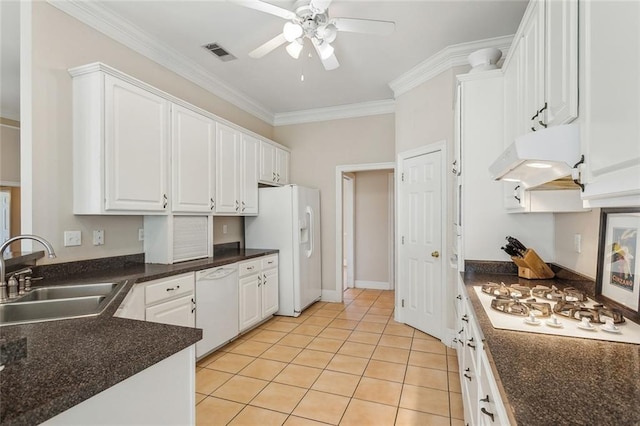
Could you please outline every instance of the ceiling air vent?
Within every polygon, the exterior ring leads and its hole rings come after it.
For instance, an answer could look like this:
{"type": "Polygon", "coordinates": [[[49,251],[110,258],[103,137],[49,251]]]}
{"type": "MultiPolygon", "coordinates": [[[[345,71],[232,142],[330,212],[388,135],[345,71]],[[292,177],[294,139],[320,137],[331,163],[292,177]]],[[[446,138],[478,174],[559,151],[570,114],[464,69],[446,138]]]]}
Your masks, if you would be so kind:
{"type": "Polygon", "coordinates": [[[210,43],[203,46],[204,48],[208,50],[215,55],[221,60],[226,62],[237,59],[234,55],[231,54],[218,44],[214,42],[215,43],[210,43]]]}

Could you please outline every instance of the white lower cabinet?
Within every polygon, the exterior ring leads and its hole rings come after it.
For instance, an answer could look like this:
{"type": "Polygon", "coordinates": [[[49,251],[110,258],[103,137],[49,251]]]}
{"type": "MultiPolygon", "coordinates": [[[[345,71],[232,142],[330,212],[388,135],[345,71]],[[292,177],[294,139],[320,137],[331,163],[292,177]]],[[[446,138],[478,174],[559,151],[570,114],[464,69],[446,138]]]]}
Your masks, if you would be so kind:
{"type": "Polygon", "coordinates": [[[46,425],[147,425],[188,425],[195,424],[195,350],[193,345],[151,366],[42,423],[46,425]]]}
{"type": "Polygon", "coordinates": [[[501,399],[495,378],[484,347],[483,337],[474,315],[474,311],[465,289],[464,284],[460,279],[458,286],[458,290],[456,298],[457,328],[458,334],[456,338],[465,422],[466,425],[492,425],[497,426],[508,425],[509,421],[504,404],[501,399]]]}
{"type": "Polygon", "coordinates": [[[239,263],[239,322],[240,332],[244,331],[259,323],[275,313],[278,309],[278,259],[277,255],[273,255],[239,263]]]}
{"type": "Polygon", "coordinates": [[[194,289],[195,285],[194,273],[190,272],[165,279],[161,279],[135,285],[116,312],[115,316],[188,327],[195,327],[195,309],[196,305],[194,289]]]}

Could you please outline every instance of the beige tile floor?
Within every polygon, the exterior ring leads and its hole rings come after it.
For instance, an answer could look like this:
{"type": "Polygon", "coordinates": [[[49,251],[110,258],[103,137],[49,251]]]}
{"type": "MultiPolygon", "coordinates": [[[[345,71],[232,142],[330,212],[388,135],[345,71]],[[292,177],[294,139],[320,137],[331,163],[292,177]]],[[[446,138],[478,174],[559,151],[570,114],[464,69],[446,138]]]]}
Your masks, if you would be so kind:
{"type": "Polygon", "coordinates": [[[320,425],[463,425],[463,412],[456,354],[433,337],[393,320],[394,291],[348,289],[344,295],[344,304],[317,302],[297,318],[275,317],[197,363],[196,382],[196,416],[198,425],[320,425]]]}

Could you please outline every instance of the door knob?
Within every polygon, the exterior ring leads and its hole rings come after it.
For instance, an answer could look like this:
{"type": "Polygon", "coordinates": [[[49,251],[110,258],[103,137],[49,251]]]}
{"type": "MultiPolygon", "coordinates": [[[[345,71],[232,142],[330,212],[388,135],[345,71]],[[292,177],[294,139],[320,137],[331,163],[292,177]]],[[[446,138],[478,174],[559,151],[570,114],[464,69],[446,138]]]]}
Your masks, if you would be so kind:
{"type": "Polygon", "coordinates": [[[435,251],[431,253],[431,256],[435,258],[438,258],[440,255],[438,251],[435,251]]]}

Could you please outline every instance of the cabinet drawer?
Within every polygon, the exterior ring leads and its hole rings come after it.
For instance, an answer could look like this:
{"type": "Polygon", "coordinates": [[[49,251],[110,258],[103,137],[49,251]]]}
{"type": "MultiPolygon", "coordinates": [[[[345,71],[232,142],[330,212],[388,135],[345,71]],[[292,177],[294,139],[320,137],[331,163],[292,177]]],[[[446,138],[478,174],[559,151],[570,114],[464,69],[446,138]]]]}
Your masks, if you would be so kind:
{"type": "Polygon", "coordinates": [[[185,274],[151,283],[146,285],[145,290],[145,303],[147,306],[161,301],[171,299],[181,295],[189,294],[194,292],[194,274],[192,273],[185,274]]]}
{"type": "Polygon", "coordinates": [[[239,278],[247,275],[254,274],[260,272],[261,268],[261,259],[254,260],[240,263],[239,262],[238,268],[239,266],[239,278]]]}
{"type": "Polygon", "coordinates": [[[272,256],[267,256],[262,259],[262,269],[268,269],[273,268],[278,266],[278,256],[276,255],[270,255],[272,256]]]}

